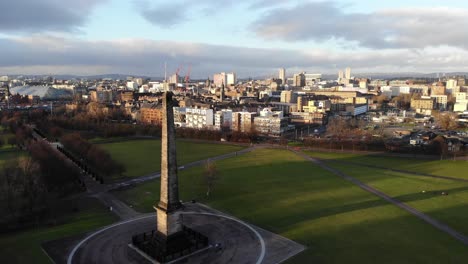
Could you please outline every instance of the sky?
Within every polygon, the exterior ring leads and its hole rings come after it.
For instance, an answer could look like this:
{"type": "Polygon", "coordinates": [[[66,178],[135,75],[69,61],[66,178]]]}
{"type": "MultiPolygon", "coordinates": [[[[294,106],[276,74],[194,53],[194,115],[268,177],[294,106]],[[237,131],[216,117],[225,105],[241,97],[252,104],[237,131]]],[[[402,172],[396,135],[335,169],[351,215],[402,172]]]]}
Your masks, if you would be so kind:
{"type": "Polygon", "coordinates": [[[382,73],[415,72],[423,73],[468,71],[467,57],[468,53],[468,1],[458,0],[395,0],[391,1],[355,0],[318,1],[312,0],[52,0],[0,0],[0,75],[11,74],[65,74],[90,75],[114,73],[163,77],[166,63],[168,75],[178,71],[183,75],[190,73],[193,78],[207,78],[218,72],[236,72],[239,77],[278,76],[278,68],[286,68],[288,75],[299,72],[332,74],[351,66],[353,73],[382,73]]]}

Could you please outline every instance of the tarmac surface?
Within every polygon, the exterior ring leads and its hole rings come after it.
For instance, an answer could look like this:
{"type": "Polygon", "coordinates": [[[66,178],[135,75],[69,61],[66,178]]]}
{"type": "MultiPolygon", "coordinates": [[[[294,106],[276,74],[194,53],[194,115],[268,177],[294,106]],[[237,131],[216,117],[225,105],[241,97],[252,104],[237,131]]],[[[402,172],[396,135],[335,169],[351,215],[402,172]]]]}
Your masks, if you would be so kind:
{"type": "MultiPolygon", "coordinates": [[[[295,242],[255,226],[246,223],[238,219],[200,204],[186,203],[183,210],[183,224],[207,236],[212,246],[202,252],[176,262],[197,264],[208,263],[233,263],[274,264],[279,263],[303,251],[305,247],[295,242]],[[217,243],[221,247],[214,247],[217,243]]],[[[67,264],[90,263],[152,263],[139,256],[135,257],[135,250],[129,247],[132,235],[153,230],[156,226],[156,218],[154,213],[136,217],[101,229],[80,240],[68,255],[67,264]]]]}

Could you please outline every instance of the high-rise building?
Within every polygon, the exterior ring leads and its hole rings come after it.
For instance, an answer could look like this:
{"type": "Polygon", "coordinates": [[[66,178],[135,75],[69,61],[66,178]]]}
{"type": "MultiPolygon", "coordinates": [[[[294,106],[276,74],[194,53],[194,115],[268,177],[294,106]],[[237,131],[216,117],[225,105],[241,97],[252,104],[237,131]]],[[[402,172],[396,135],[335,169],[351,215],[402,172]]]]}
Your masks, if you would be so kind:
{"type": "Polygon", "coordinates": [[[220,101],[223,102],[224,100],[225,91],[225,87],[224,84],[222,84],[220,90],[220,101]]]}
{"type": "Polygon", "coordinates": [[[226,85],[227,83],[227,78],[226,73],[223,72],[221,73],[214,74],[213,79],[213,84],[217,87],[221,87],[222,84],[226,85]]]}
{"type": "Polygon", "coordinates": [[[237,81],[236,77],[236,73],[232,72],[231,73],[227,73],[226,76],[226,81],[225,85],[229,86],[230,85],[235,85],[237,81]]]}
{"type": "Polygon", "coordinates": [[[343,72],[341,69],[338,73],[338,81],[342,80],[344,76],[343,72]]]}
{"type": "Polygon", "coordinates": [[[293,91],[289,90],[290,91],[282,91],[280,97],[280,102],[287,103],[292,103],[293,99],[293,91]]]}
{"type": "Polygon", "coordinates": [[[345,69],[347,70],[346,71],[345,78],[349,80],[350,78],[351,80],[351,68],[349,67],[345,69]]]}
{"type": "Polygon", "coordinates": [[[137,83],[133,81],[129,81],[128,83],[127,81],[127,89],[130,90],[136,91],[138,89],[138,85],[137,83]]]}
{"type": "Polygon", "coordinates": [[[178,84],[179,82],[179,76],[178,74],[174,74],[170,76],[169,79],[169,83],[178,84]]]}
{"type": "Polygon", "coordinates": [[[294,74],[293,82],[293,86],[300,87],[304,87],[305,85],[305,77],[304,73],[299,73],[301,74],[294,74]]]}
{"type": "Polygon", "coordinates": [[[255,112],[233,112],[232,115],[232,130],[235,131],[247,133],[251,132],[255,130],[254,125],[254,119],[258,114],[255,112]]]}
{"type": "Polygon", "coordinates": [[[230,130],[232,125],[232,117],[233,113],[232,110],[228,109],[222,109],[221,111],[217,111],[215,114],[214,119],[214,128],[217,130],[224,130],[222,129],[230,130]]]}
{"type": "Polygon", "coordinates": [[[468,102],[468,98],[467,93],[463,92],[459,92],[455,94],[456,102],[454,105],[454,112],[463,112],[467,110],[468,102]]]}
{"type": "Polygon", "coordinates": [[[191,128],[197,128],[199,129],[204,128],[208,128],[213,126],[213,109],[204,109],[187,107],[185,110],[185,126],[191,128]]]}
{"type": "Polygon", "coordinates": [[[446,84],[446,88],[449,89],[454,89],[458,84],[458,80],[456,79],[450,79],[448,80],[447,80],[446,84]]]}
{"type": "Polygon", "coordinates": [[[288,123],[287,119],[283,117],[283,111],[271,111],[271,109],[266,108],[260,111],[260,116],[254,117],[254,126],[256,131],[263,134],[273,135],[278,136],[285,132],[287,128],[288,123]]]}
{"type": "Polygon", "coordinates": [[[305,77],[305,85],[311,86],[316,83],[321,81],[322,77],[322,74],[305,73],[304,75],[305,77]]]}
{"type": "Polygon", "coordinates": [[[279,71],[279,78],[282,82],[283,85],[287,84],[286,83],[286,72],[285,68],[280,68],[279,71]]]}

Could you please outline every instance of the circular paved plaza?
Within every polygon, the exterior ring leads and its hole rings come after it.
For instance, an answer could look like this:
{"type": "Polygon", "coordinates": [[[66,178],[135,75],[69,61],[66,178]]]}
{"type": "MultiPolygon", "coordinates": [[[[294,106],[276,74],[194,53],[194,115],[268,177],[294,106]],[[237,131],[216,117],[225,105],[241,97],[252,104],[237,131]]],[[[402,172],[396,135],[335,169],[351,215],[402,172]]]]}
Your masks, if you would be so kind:
{"type": "MultiPolygon", "coordinates": [[[[183,224],[207,236],[211,245],[219,243],[220,247],[212,247],[198,254],[188,257],[188,261],[183,263],[261,263],[265,254],[265,244],[260,234],[251,227],[241,221],[222,215],[200,212],[183,212],[183,224]]],[[[113,263],[150,263],[129,247],[132,235],[153,230],[156,226],[156,218],[155,213],[112,225],[91,234],[79,243],[70,254],[68,258],[68,264],[113,263]]]]}

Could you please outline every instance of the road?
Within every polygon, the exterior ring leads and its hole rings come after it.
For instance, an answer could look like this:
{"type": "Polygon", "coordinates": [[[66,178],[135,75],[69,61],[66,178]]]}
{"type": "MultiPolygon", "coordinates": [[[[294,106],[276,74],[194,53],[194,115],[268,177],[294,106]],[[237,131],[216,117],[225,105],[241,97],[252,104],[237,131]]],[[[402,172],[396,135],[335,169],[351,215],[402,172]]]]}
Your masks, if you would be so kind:
{"type": "Polygon", "coordinates": [[[336,169],[330,167],[322,161],[313,158],[301,152],[290,150],[293,152],[307,160],[308,160],[318,165],[324,169],[358,186],[364,190],[369,192],[387,201],[417,217],[431,225],[436,228],[442,231],[463,243],[463,244],[468,245],[468,237],[467,237],[446,225],[421,212],[414,208],[405,204],[399,200],[395,199],[380,191],[336,169]]]}

